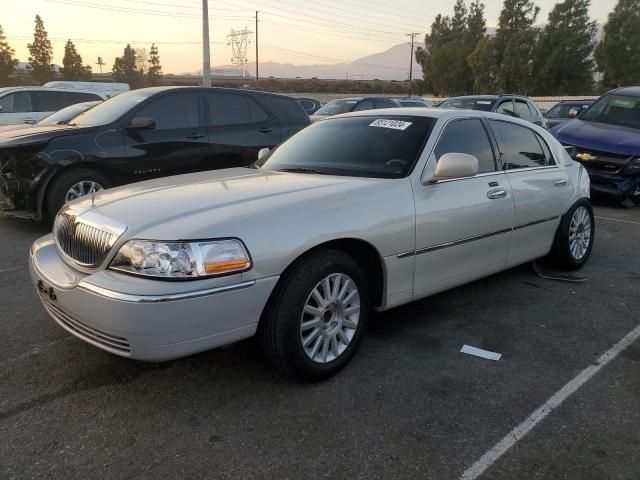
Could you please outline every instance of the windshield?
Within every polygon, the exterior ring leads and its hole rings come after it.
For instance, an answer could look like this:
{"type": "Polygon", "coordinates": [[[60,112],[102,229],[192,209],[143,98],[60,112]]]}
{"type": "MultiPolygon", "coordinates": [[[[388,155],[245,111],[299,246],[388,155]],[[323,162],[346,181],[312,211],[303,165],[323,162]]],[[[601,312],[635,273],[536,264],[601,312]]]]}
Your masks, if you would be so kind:
{"type": "Polygon", "coordinates": [[[281,145],[268,156],[256,165],[269,170],[299,171],[335,175],[383,178],[399,178],[408,175],[418,158],[435,122],[434,118],[409,116],[393,116],[383,115],[329,119],[315,124],[305,129],[281,145]]]}
{"type": "Polygon", "coordinates": [[[65,124],[81,113],[89,109],[101,102],[93,102],[89,103],[85,103],[72,105],[62,109],[44,118],[36,123],[39,125],[50,125],[65,124]]]}
{"type": "Polygon", "coordinates": [[[103,102],[91,109],[81,114],[74,118],[70,125],[77,126],[98,126],[108,124],[116,120],[125,114],[133,107],[157,92],[149,91],[146,92],[133,90],[128,92],[122,93],[103,102]]]}
{"type": "Polygon", "coordinates": [[[334,100],[329,102],[320,108],[316,113],[316,115],[335,115],[352,111],[350,110],[359,102],[356,100],[334,100]]]}
{"type": "Polygon", "coordinates": [[[610,94],[602,97],[598,100],[586,111],[580,117],[582,120],[603,123],[640,129],[640,97],[634,97],[610,94]]]}
{"type": "Polygon", "coordinates": [[[569,114],[572,109],[576,109],[579,113],[590,105],[589,104],[575,103],[564,103],[562,104],[558,104],[551,109],[546,115],[547,118],[570,118],[569,114]]]}
{"type": "Polygon", "coordinates": [[[444,108],[463,109],[470,110],[491,111],[492,107],[496,100],[478,98],[474,97],[461,97],[459,98],[454,98],[447,100],[440,105],[440,108],[444,108]]]}

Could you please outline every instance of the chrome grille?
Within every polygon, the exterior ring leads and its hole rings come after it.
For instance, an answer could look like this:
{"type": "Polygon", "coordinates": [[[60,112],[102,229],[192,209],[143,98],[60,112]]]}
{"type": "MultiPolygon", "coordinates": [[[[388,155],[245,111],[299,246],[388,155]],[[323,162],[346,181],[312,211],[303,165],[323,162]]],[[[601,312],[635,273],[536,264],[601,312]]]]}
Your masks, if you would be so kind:
{"type": "Polygon", "coordinates": [[[105,259],[119,235],[111,231],[94,226],[84,222],[72,213],[68,211],[64,211],[58,214],[54,227],[54,232],[58,249],[66,256],[81,266],[89,268],[94,268],[100,265],[105,259]]]}

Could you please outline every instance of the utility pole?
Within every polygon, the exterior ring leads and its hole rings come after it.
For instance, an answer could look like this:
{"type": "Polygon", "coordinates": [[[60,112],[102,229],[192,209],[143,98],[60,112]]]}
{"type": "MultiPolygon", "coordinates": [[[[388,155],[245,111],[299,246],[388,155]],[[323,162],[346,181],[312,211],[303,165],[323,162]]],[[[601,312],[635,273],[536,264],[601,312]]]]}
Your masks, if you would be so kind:
{"type": "Polygon", "coordinates": [[[208,1],[209,0],[203,0],[203,13],[202,11],[203,19],[203,87],[211,87],[211,74],[210,53],[209,30],[208,1]]]}
{"type": "Polygon", "coordinates": [[[409,90],[408,97],[411,98],[413,91],[413,86],[412,82],[413,78],[413,67],[414,49],[414,45],[415,37],[420,34],[418,33],[411,33],[407,34],[411,39],[411,48],[410,59],[409,82],[409,90]]]}
{"type": "Polygon", "coordinates": [[[102,74],[102,66],[105,65],[105,64],[102,59],[102,57],[98,57],[98,60],[96,64],[99,65],[100,69],[100,73],[102,74]]]}
{"type": "Polygon", "coordinates": [[[258,17],[259,11],[256,11],[255,20],[255,60],[256,82],[256,87],[258,87],[259,81],[259,49],[258,44],[259,46],[258,39],[258,21],[259,23],[258,17]]]}

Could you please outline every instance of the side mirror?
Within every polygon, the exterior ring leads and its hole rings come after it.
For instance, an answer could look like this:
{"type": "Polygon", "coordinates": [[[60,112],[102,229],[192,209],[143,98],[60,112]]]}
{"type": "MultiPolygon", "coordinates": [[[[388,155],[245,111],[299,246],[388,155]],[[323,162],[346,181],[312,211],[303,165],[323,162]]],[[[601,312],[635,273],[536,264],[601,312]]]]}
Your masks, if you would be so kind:
{"type": "Polygon", "coordinates": [[[268,148],[263,148],[258,151],[257,158],[258,161],[262,160],[265,157],[270,154],[271,150],[268,148]]]}
{"type": "Polygon", "coordinates": [[[575,118],[579,115],[580,111],[579,109],[574,107],[575,108],[571,108],[569,112],[568,111],[569,118],[575,118]]]}
{"type": "Polygon", "coordinates": [[[144,117],[134,117],[126,128],[129,130],[151,130],[156,128],[156,122],[152,118],[144,117]]]}
{"type": "Polygon", "coordinates": [[[439,181],[460,178],[466,178],[475,176],[479,170],[479,166],[477,158],[471,155],[460,153],[448,153],[440,157],[434,170],[424,177],[422,183],[424,184],[435,183],[439,181]]]}

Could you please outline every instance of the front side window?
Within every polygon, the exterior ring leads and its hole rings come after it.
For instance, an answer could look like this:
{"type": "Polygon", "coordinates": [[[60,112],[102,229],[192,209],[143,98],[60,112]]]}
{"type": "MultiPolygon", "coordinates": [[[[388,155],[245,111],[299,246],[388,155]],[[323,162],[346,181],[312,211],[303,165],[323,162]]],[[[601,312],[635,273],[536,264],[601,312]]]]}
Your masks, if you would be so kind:
{"type": "Polygon", "coordinates": [[[581,120],[603,123],[640,129],[640,97],[610,94],[604,96],[599,99],[586,111],[580,116],[581,120]]]}
{"type": "Polygon", "coordinates": [[[115,96],[99,104],[93,108],[79,115],[73,119],[71,125],[84,126],[97,126],[109,124],[121,118],[133,108],[153,95],[153,91],[148,91],[132,90],[115,96]]]}
{"type": "Polygon", "coordinates": [[[436,147],[435,152],[436,159],[439,160],[445,153],[463,153],[475,156],[478,160],[479,166],[479,173],[485,173],[495,171],[496,169],[494,153],[485,129],[482,123],[479,119],[466,119],[453,121],[447,125],[436,147]]]}
{"type": "Polygon", "coordinates": [[[545,154],[536,134],[528,128],[518,125],[506,122],[491,120],[491,123],[501,142],[502,148],[502,162],[504,170],[508,170],[546,166],[549,164],[549,160],[545,154]]]}
{"type": "Polygon", "coordinates": [[[514,110],[513,102],[510,100],[501,103],[498,107],[496,111],[498,113],[507,115],[515,117],[516,115],[515,111],[514,110]]]}
{"type": "Polygon", "coordinates": [[[362,100],[354,109],[353,107],[353,111],[361,111],[370,110],[374,108],[374,106],[373,101],[369,100],[362,100]]]}
{"type": "Polygon", "coordinates": [[[399,178],[407,176],[414,166],[436,121],[428,117],[394,116],[385,115],[381,116],[368,115],[355,117],[328,119],[308,127],[282,144],[262,161],[256,164],[264,169],[279,171],[298,171],[309,173],[379,178],[399,178]]]}
{"type": "Polygon", "coordinates": [[[153,100],[135,113],[135,117],[145,117],[153,119],[156,125],[155,130],[165,130],[195,128],[199,126],[198,103],[198,95],[195,93],[182,93],[165,95],[153,100]]]}
{"type": "Polygon", "coordinates": [[[32,112],[32,101],[30,92],[17,92],[8,94],[0,98],[0,106],[1,108],[0,113],[23,113],[32,112]]]}

